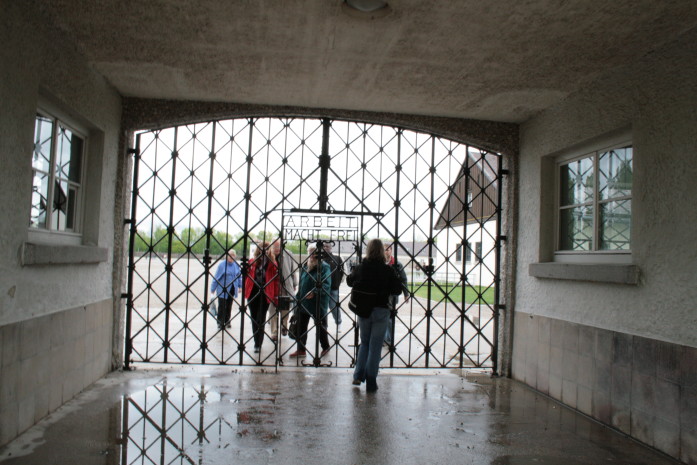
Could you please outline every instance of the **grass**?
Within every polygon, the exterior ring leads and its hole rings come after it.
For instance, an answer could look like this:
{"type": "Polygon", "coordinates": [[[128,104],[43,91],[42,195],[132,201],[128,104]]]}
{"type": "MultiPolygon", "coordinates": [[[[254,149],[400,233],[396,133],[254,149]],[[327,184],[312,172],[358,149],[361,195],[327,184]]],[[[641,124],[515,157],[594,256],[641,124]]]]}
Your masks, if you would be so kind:
{"type": "MultiPolygon", "coordinates": [[[[465,289],[465,302],[468,304],[477,303],[494,305],[494,287],[484,289],[478,286],[467,286],[465,289]],[[477,294],[483,292],[481,299],[477,294]]],[[[431,288],[431,300],[436,301],[440,301],[444,299],[444,291],[449,294],[450,299],[457,303],[461,302],[463,289],[462,285],[456,285],[445,283],[438,283],[438,286],[434,285],[431,288]]],[[[409,287],[410,291],[415,292],[416,297],[424,298],[428,298],[428,287],[423,283],[419,289],[419,284],[409,283],[409,287]]]]}

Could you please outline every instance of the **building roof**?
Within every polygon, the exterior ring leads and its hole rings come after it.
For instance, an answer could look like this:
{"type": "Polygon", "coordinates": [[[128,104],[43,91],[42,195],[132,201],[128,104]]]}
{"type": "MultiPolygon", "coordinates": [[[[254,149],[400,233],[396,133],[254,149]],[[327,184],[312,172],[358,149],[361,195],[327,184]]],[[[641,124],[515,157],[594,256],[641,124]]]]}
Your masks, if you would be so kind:
{"type": "Polygon", "coordinates": [[[439,215],[434,229],[440,230],[447,227],[460,226],[465,222],[465,214],[467,224],[479,223],[483,224],[496,218],[498,181],[499,155],[478,150],[473,148],[469,148],[467,158],[462,166],[454,184],[450,188],[450,194],[439,215]],[[471,201],[469,206],[464,205],[468,202],[468,192],[471,196],[471,201]]]}

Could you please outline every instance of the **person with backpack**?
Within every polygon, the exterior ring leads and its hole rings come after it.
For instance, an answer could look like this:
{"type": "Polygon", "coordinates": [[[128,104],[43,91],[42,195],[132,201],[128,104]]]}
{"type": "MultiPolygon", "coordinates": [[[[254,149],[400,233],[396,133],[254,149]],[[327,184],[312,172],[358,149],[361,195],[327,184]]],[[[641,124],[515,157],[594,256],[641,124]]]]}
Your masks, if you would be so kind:
{"type": "Polygon", "coordinates": [[[349,307],[356,313],[360,336],[360,345],[353,376],[353,384],[358,386],[365,380],[367,392],[374,392],[378,390],[376,379],[378,373],[382,346],[390,317],[389,300],[391,296],[400,292],[402,288],[401,282],[394,268],[386,263],[384,246],[380,239],[374,239],[368,242],[365,258],[351,273],[347,278],[347,284],[353,288],[349,307]]]}

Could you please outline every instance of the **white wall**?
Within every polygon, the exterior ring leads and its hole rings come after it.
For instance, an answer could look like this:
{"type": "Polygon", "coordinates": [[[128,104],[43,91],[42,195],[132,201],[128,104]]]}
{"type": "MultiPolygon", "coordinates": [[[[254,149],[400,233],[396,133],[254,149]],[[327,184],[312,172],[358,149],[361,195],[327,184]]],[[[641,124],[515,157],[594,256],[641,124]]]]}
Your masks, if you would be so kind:
{"type": "MultiPolygon", "coordinates": [[[[494,285],[495,259],[495,253],[496,221],[491,220],[485,223],[482,227],[477,223],[467,225],[465,236],[469,240],[472,251],[472,262],[465,262],[465,270],[470,284],[488,287],[494,285]],[[475,243],[480,242],[483,259],[481,263],[476,258],[476,250],[475,243]]],[[[452,258],[448,261],[438,248],[437,266],[439,265],[436,278],[445,280],[446,274],[449,281],[458,281],[462,267],[462,262],[467,258],[464,249],[462,255],[462,261],[457,261],[456,249],[460,246],[462,238],[462,226],[449,234],[444,229],[446,241],[445,253],[452,258]]],[[[443,237],[441,232],[439,239],[443,237]]]]}
{"type": "Polygon", "coordinates": [[[691,346],[697,346],[697,30],[685,33],[679,42],[670,44],[630,65],[611,72],[550,110],[544,112],[521,127],[519,215],[517,265],[516,310],[523,312],[691,346]],[[638,286],[541,279],[528,276],[528,265],[547,258],[546,248],[549,238],[539,226],[544,212],[541,206],[541,174],[543,157],[614,131],[624,127],[631,127],[634,149],[633,227],[632,236],[633,262],[642,269],[638,286]]]}
{"type": "Polygon", "coordinates": [[[104,79],[89,68],[74,46],[65,42],[64,35],[48,28],[43,20],[23,2],[3,2],[0,17],[0,161],[2,169],[0,185],[0,308],[0,326],[112,298],[112,264],[115,184],[121,105],[120,97],[104,79]],[[59,265],[23,267],[20,263],[20,247],[27,240],[32,180],[32,151],[34,119],[41,92],[93,131],[93,141],[103,146],[103,162],[101,166],[90,166],[88,184],[92,179],[89,189],[93,197],[88,203],[100,205],[97,211],[89,207],[87,215],[97,215],[97,221],[87,224],[89,241],[109,250],[107,261],[91,265],[59,265]]]}

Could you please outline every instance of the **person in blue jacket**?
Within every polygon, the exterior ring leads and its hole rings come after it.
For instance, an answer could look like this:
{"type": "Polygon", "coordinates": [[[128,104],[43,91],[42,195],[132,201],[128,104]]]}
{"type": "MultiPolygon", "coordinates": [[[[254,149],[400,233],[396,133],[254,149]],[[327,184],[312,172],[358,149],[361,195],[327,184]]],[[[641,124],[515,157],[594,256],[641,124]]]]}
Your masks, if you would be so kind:
{"type": "Polygon", "coordinates": [[[233,248],[226,254],[226,260],[221,262],[218,267],[213,278],[210,289],[212,294],[217,294],[218,302],[218,308],[217,317],[218,329],[223,330],[225,326],[230,327],[231,311],[233,299],[237,297],[237,291],[242,286],[241,272],[240,267],[236,261],[236,253],[233,248]]]}
{"type": "Polygon", "coordinates": [[[326,355],[330,348],[327,329],[323,324],[323,319],[328,315],[331,286],[331,267],[325,260],[320,267],[318,258],[319,252],[315,247],[308,247],[309,258],[306,265],[302,266],[296,299],[299,305],[296,310],[298,320],[297,333],[294,337],[298,344],[298,349],[289,355],[292,357],[306,357],[307,331],[310,319],[314,319],[315,327],[322,349],[320,357],[326,355]],[[321,284],[319,288],[315,285],[319,282],[321,284]]]}

